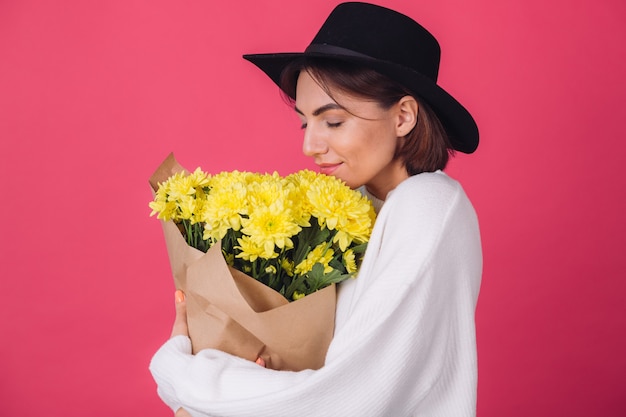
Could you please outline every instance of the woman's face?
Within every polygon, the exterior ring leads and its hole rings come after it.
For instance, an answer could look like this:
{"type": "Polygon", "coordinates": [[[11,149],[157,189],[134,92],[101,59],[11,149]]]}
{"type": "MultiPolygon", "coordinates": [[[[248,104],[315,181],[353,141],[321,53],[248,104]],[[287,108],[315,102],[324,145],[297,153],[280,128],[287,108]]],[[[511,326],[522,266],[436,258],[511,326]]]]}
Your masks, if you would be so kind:
{"type": "Polygon", "coordinates": [[[387,110],[383,109],[375,102],[349,96],[337,91],[330,91],[337,101],[333,100],[306,71],[302,71],[298,79],[296,91],[296,111],[301,119],[304,132],[303,151],[305,155],[312,157],[322,173],[335,176],[354,189],[366,184],[368,190],[378,198],[385,199],[387,193],[409,176],[401,160],[394,159],[399,133],[405,116],[400,108],[400,102],[387,110]]]}

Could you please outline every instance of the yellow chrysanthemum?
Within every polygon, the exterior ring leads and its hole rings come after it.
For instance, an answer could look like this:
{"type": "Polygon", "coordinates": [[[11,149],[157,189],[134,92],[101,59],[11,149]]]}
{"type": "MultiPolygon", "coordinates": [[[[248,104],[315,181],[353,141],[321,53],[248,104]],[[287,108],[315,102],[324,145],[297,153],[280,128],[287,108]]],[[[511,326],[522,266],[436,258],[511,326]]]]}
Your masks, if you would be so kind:
{"type": "Polygon", "coordinates": [[[326,242],[318,245],[309,253],[305,259],[296,266],[294,272],[297,274],[301,275],[311,271],[314,265],[318,263],[322,264],[324,267],[324,273],[328,273],[332,272],[333,268],[329,266],[329,262],[333,259],[334,253],[333,248],[327,248],[326,242]]]}
{"type": "Polygon", "coordinates": [[[211,188],[218,189],[225,189],[229,187],[233,184],[241,184],[245,187],[247,187],[249,183],[253,182],[260,175],[255,173],[236,171],[230,171],[228,172],[222,172],[213,176],[210,183],[211,188]]]}
{"type": "Polygon", "coordinates": [[[345,266],[346,270],[347,273],[352,274],[356,272],[357,270],[357,266],[356,262],[355,255],[352,249],[349,249],[343,253],[342,257],[344,266],[345,266]]]}
{"type": "Polygon", "coordinates": [[[293,185],[290,198],[298,203],[296,207],[294,207],[294,217],[299,219],[299,224],[304,227],[310,226],[310,219],[313,207],[307,196],[307,193],[319,176],[322,175],[309,170],[301,170],[286,177],[286,180],[293,185]]]}
{"type": "MultiPolygon", "coordinates": [[[[160,185],[150,206],[153,215],[157,214],[159,219],[172,220],[182,225],[189,244],[204,251],[221,238],[225,260],[230,265],[237,265],[242,271],[266,282],[268,274],[274,275],[271,280],[281,286],[275,289],[293,299],[304,297],[309,291],[306,282],[293,295],[286,292],[294,275],[306,275],[318,264],[322,265],[324,275],[333,272],[335,254],[341,255],[341,264],[334,264],[345,277],[356,274],[358,261],[351,245],[367,243],[376,215],[370,202],[357,191],[352,190],[336,178],[306,170],[282,178],[278,173],[262,174],[234,171],[211,176],[198,169],[190,174],[183,172],[177,173],[160,185]],[[316,245],[299,264],[295,265],[293,256],[301,256],[301,251],[316,245]],[[276,259],[270,266],[267,259],[276,259]]],[[[311,291],[317,288],[313,285],[311,291]]]]}
{"type": "Polygon", "coordinates": [[[251,237],[256,243],[265,245],[267,251],[274,250],[274,245],[281,249],[285,248],[288,249],[293,247],[292,237],[301,231],[301,227],[293,221],[290,210],[285,207],[282,200],[278,200],[266,207],[262,206],[258,207],[251,211],[248,219],[242,219],[242,227],[241,232],[246,235],[251,237]]]}
{"type": "Polygon", "coordinates": [[[242,225],[242,217],[248,213],[247,197],[247,189],[244,182],[238,179],[239,175],[234,175],[231,179],[222,174],[211,182],[211,191],[206,200],[202,212],[202,219],[205,223],[204,239],[211,239],[215,240],[222,239],[230,228],[238,232],[242,225]]]}
{"type": "Polygon", "coordinates": [[[294,262],[292,261],[287,258],[282,258],[280,262],[280,264],[283,270],[288,276],[293,277],[294,273],[294,262]]]}
{"type": "Polygon", "coordinates": [[[237,240],[240,246],[236,246],[235,249],[239,249],[241,252],[236,255],[237,258],[240,258],[250,262],[255,262],[258,258],[267,259],[272,259],[278,257],[278,253],[275,252],[273,246],[269,251],[267,246],[263,244],[259,244],[248,236],[243,236],[237,240]]]}
{"type": "Polygon", "coordinates": [[[312,206],[312,215],[316,217],[321,227],[326,227],[330,230],[338,230],[333,241],[338,244],[341,250],[345,251],[352,242],[362,243],[368,241],[371,231],[372,224],[371,211],[371,204],[368,199],[356,191],[350,189],[341,181],[333,177],[325,176],[320,176],[309,190],[307,196],[312,206]]]}
{"type": "Polygon", "coordinates": [[[167,221],[172,219],[176,211],[176,207],[175,203],[166,201],[166,197],[164,192],[158,193],[157,191],[154,201],[149,202],[149,206],[152,210],[150,216],[157,214],[157,218],[163,220],[167,221]]]}
{"type": "Polygon", "coordinates": [[[200,218],[206,196],[206,190],[210,181],[210,175],[197,168],[193,173],[179,172],[170,177],[168,180],[161,184],[155,194],[154,201],[148,204],[152,210],[151,215],[158,214],[157,217],[163,220],[171,220],[175,221],[188,220],[193,224],[201,221],[200,218]]]}
{"type": "Polygon", "coordinates": [[[290,209],[294,203],[290,198],[290,194],[289,183],[276,173],[262,175],[258,174],[249,178],[246,186],[248,190],[248,200],[247,204],[253,209],[270,206],[279,200],[285,209],[290,209]]]}

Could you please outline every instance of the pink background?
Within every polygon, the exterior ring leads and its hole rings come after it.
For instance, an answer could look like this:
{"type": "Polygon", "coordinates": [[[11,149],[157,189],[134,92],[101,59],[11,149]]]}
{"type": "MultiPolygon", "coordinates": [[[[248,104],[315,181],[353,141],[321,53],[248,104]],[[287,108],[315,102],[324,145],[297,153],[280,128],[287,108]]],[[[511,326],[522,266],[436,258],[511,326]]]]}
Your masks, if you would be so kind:
{"type": "MultiPolygon", "coordinates": [[[[297,120],[266,76],[240,57],[243,53],[302,50],[336,2],[153,0],[66,1],[4,0],[0,2],[0,165],[4,176],[1,189],[0,415],[63,416],[172,415],[158,398],[147,367],[152,354],[168,336],[173,315],[173,288],[160,225],[149,216],[147,177],[171,150],[187,168],[201,166],[212,172],[235,169],[287,173],[311,165],[300,153],[301,134],[297,120]]],[[[626,416],[625,247],[625,144],[626,4],[621,0],[502,1],[492,0],[385,0],[384,4],[413,16],[438,36],[444,50],[439,82],[470,108],[480,125],[482,142],[475,156],[458,155],[447,171],[462,182],[479,212],[484,242],[485,269],[477,317],[479,356],[479,416],[626,416]]]]}

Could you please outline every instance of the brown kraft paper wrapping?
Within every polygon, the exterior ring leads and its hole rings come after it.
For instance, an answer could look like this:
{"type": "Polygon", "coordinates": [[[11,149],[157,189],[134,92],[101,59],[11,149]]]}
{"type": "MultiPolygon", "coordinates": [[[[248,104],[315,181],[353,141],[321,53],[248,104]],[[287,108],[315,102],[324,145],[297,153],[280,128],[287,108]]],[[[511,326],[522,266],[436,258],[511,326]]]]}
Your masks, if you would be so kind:
{"type": "MultiPolygon", "coordinates": [[[[333,334],[336,297],[335,284],[291,303],[276,291],[251,277],[229,266],[225,261],[218,242],[206,254],[188,245],[177,226],[171,221],[161,221],[176,289],[184,290],[187,301],[187,316],[193,354],[207,348],[217,349],[253,361],[260,357],[264,359],[268,368],[283,370],[319,369],[323,364],[328,347],[333,334]]],[[[149,181],[153,191],[173,174],[184,170],[171,153],[154,173],[149,181]]]]}

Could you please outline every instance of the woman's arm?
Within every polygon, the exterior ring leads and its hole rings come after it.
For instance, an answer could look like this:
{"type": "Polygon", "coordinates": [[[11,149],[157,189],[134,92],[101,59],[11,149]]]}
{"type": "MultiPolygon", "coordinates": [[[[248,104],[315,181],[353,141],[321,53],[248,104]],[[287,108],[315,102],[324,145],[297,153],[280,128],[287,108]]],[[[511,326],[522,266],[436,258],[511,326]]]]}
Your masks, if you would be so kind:
{"type": "Polygon", "coordinates": [[[151,368],[163,400],[175,410],[182,406],[193,416],[244,416],[252,414],[260,417],[340,415],[392,416],[425,415],[473,416],[475,412],[476,379],[473,317],[480,272],[480,244],[473,210],[458,187],[447,191],[435,179],[432,192],[423,192],[424,185],[395,191],[379,216],[366,260],[357,279],[352,285],[354,302],[343,300],[349,304],[347,319],[337,331],[329,349],[325,367],[315,371],[288,372],[265,369],[252,362],[210,349],[191,356],[191,344],[187,337],[178,335],[166,343],[153,358],[151,368]]]}

